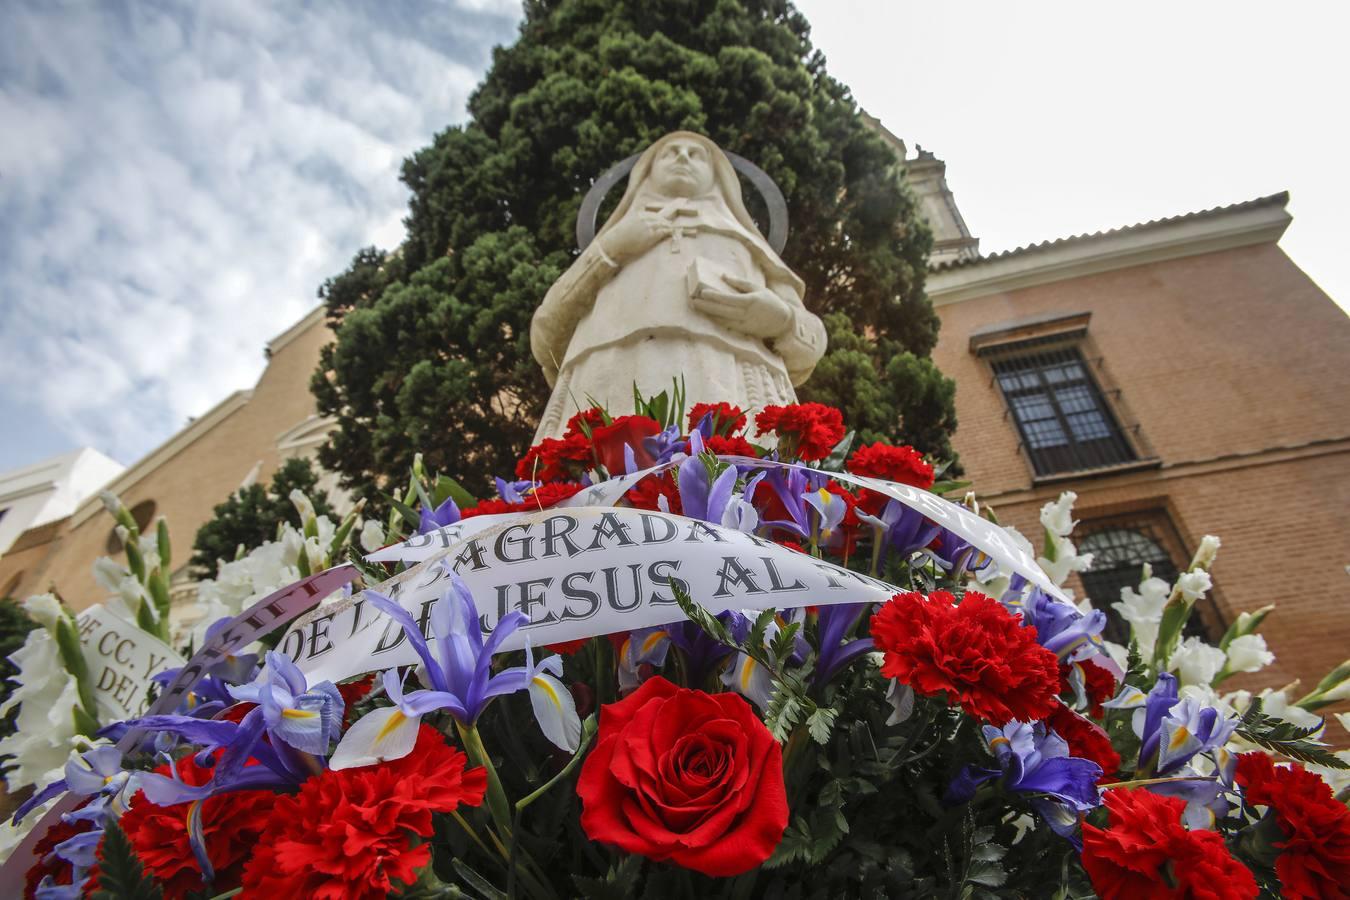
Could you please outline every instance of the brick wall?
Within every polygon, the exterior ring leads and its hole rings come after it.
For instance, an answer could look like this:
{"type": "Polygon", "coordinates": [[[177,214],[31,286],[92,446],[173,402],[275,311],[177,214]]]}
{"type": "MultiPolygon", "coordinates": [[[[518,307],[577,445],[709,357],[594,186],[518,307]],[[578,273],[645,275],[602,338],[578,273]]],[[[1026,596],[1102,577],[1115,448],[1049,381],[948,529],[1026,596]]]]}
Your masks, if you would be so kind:
{"type": "Polygon", "coordinates": [[[954,444],[977,491],[1000,515],[1039,545],[1038,509],[1065,489],[1077,491],[1079,520],[1148,508],[1166,509],[1190,553],[1205,533],[1219,534],[1224,544],[1214,571],[1222,616],[1274,602],[1280,606],[1262,628],[1278,661],[1262,675],[1232,680],[1234,687],[1281,686],[1297,678],[1308,688],[1350,653],[1350,436],[1350,319],[1272,243],[1126,268],[938,306],[943,328],[934,361],[957,382],[958,429],[954,444]],[[1019,445],[1019,436],[987,363],[969,351],[970,334],[983,328],[1036,316],[1091,312],[1084,352],[1097,377],[1126,421],[1137,423],[1144,453],[1159,459],[1152,469],[1037,484],[1019,445]]]}

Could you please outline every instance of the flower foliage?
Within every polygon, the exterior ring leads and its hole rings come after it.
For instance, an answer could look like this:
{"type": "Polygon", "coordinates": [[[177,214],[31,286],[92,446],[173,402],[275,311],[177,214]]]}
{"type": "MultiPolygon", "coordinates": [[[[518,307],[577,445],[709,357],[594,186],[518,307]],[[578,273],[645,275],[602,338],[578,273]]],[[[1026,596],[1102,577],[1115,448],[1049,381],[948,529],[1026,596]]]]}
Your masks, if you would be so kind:
{"type": "MultiPolygon", "coordinates": [[[[946,491],[939,469],[911,448],[872,442],[848,454],[840,412],[808,403],[768,410],[755,421],[725,402],[685,410],[659,396],[628,417],[593,408],[575,414],[563,439],[534,446],[487,499],[417,464],[387,523],[374,523],[366,549],[447,538],[475,515],[524,513],[606,494],[604,480],[625,475],[617,504],[700,520],[704,534],[741,538],[708,544],[728,566],[783,545],[797,562],[878,590],[879,603],[822,594],[800,608],[738,610],[672,576],[639,598],[670,612],[666,623],[539,646],[538,595],[517,608],[501,589],[477,596],[447,556],[420,569],[439,594],[418,605],[398,586],[415,574],[399,563],[362,560],[364,626],[383,629],[382,644],[406,642],[418,664],[381,668],[341,685],[308,678],[303,664],[261,644],[213,659],[175,711],[100,724],[74,617],[52,596],[27,601],[39,624],[16,659],[20,772],[44,783],[0,835],[11,847],[35,820],[46,824],[28,882],[42,896],[77,896],[99,884],[172,897],[221,895],[346,897],[421,896],[826,896],[1065,896],[1217,898],[1337,896],[1350,878],[1350,813],[1334,794],[1345,786],[1344,759],[1320,742],[1320,709],[1350,692],[1350,664],[1333,671],[1304,698],[1215,690],[1230,674],[1258,669],[1271,653],[1255,629],[1269,609],[1239,616],[1217,645],[1182,632],[1219,544],[1208,538],[1174,586],[1150,575],[1121,597],[1131,629],[1128,649],[1104,640],[1105,613],[1071,603],[1055,586],[1092,563],[1073,546],[1071,493],[1043,508],[1039,575],[1026,562],[1011,572],[955,529],[932,496],[910,506],[913,488],[946,491]],[[54,826],[37,811],[67,791],[83,804],[54,826]],[[1253,746],[1308,764],[1277,767],[1253,746]]],[[[221,568],[205,595],[229,611],[344,554],[357,519],[335,526],[296,495],[303,526],[221,568]]],[[[162,635],[156,574],[166,567],[167,547],[137,536],[125,565],[102,563],[112,613],[162,635]]],[[[512,561],[511,579],[540,586],[554,576],[525,555],[512,561]]],[[[599,544],[584,551],[616,586],[621,568],[599,544]]],[[[1005,528],[1002,544],[1037,553],[1023,536],[1005,528]]],[[[228,617],[199,627],[216,636],[238,624],[228,617]]]]}

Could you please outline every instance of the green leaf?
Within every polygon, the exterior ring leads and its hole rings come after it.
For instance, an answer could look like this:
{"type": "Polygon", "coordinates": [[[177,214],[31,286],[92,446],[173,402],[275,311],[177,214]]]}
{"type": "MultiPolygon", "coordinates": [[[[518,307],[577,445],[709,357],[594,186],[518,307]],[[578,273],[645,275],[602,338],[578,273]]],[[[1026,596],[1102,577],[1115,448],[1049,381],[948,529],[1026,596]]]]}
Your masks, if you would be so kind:
{"type": "Polygon", "coordinates": [[[452,863],[453,867],[462,880],[484,900],[508,900],[508,895],[494,886],[488,880],[459,858],[455,858],[452,863]]]}
{"type": "Polygon", "coordinates": [[[477,505],[479,501],[474,495],[453,478],[447,475],[440,475],[437,479],[435,490],[435,499],[438,505],[447,498],[453,499],[456,504],[463,510],[477,505]]]}
{"type": "Polygon", "coordinates": [[[145,873],[128,838],[118,822],[114,820],[107,824],[102,846],[102,859],[100,865],[99,887],[91,894],[96,900],[161,900],[162,889],[153,878],[145,873]]]}
{"type": "Polygon", "coordinates": [[[384,498],[410,528],[415,529],[419,528],[421,523],[420,517],[417,512],[407,505],[399,501],[389,494],[383,494],[384,498]]]}
{"type": "Polygon", "coordinates": [[[832,449],[829,455],[820,463],[819,468],[825,471],[841,471],[856,436],[855,432],[850,430],[845,435],[832,449]]]}
{"type": "Polygon", "coordinates": [[[811,737],[819,744],[827,744],[839,711],[829,708],[818,708],[807,718],[807,724],[811,737]]]}
{"type": "Polygon", "coordinates": [[[573,881],[576,885],[582,898],[586,900],[628,900],[636,895],[636,883],[641,872],[642,858],[636,855],[626,855],[602,877],[596,878],[573,876],[573,881]]]}
{"type": "Polygon", "coordinates": [[[1350,765],[1336,756],[1328,745],[1311,737],[1320,730],[1321,724],[1313,726],[1299,726],[1287,721],[1265,715],[1262,710],[1262,699],[1254,698],[1239,723],[1235,733],[1247,740],[1268,750],[1299,761],[1341,770],[1350,769],[1350,765]]]}

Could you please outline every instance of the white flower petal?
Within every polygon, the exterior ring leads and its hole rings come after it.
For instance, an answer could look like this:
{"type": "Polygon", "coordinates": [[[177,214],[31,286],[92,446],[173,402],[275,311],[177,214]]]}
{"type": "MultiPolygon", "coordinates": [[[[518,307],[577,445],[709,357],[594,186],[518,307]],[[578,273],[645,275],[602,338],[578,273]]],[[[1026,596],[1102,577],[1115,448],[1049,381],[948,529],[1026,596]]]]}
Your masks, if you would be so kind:
{"type": "Polygon", "coordinates": [[[558,679],[546,673],[537,672],[529,684],[529,693],[534,713],[545,737],[561,749],[574,753],[579,748],[581,733],[581,723],[572,695],[558,679]]]}
{"type": "Polygon", "coordinates": [[[415,747],[421,716],[407,716],[397,705],[372,711],[353,724],[342,738],[329,761],[330,769],[339,770],[370,765],[407,756],[415,747]]]}

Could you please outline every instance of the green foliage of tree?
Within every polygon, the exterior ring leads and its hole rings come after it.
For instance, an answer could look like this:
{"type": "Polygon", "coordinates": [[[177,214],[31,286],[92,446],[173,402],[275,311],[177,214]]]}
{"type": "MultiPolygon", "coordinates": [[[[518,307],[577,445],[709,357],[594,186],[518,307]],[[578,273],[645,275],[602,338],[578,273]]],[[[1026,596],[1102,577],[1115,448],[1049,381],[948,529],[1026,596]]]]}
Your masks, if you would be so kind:
{"type": "Polygon", "coordinates": [[[208,577],[215,574],[218,562],[233,560],[238,556],[240,546],[246,552],[276,538],[279,522],[286,521],[298,528],[302,526],[299,514],[289,498],[291,491],[297,489],[309,497],[318,515],[335,516],[326,493],[317,487],[318,475],[308,460],[293,458],[285,461],[275,473],[269,485],[254,484],[238,490],[225,501],[215,506],[212,519],[202,525],[195,536],[191,564],[199,575],[208,577]]]}
{"type": "MultiPolygon", "coordinates": [[[[842,406],[862,436],[911,442],[924,451],[949,457],[953,387],[928,361],[939,325],[922,288],[930,237],[902,180],[891,146],[865,125],[847,88],[828,75],[823,57],[812,49],[807,21],[786,0],[530,0],[516,44],[495,50],[493,65],[469,103],[469,122],[446,130],[404,163],[402,178],[411,191],[406,242],[392,254],[369,247],[319,290],[339,335],[312,380],[319,408],[341,422],[319,459],[369,498],[405,476],[415,451],[423,452],[428,468],[457,475],[475,490],[509,469],[527,448],[550,392],[529,350],[529,320],[549,286],[575,257],[574,225],[580,202],[594,177],[674,128],[698,131],[759,164],[779,185],[788,200],[793,229],[782,257],[807,283],[806,305],[831,321],[831,349],[799,396],[842,406]]],[[[752,213],[767,226],[757,194],[745,191],[752,213]]]]}

